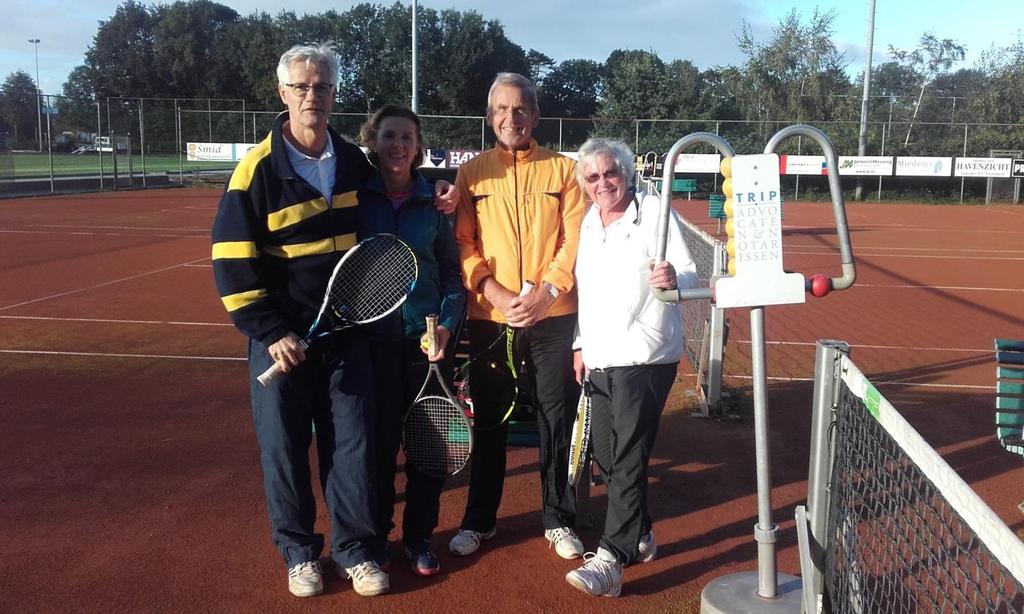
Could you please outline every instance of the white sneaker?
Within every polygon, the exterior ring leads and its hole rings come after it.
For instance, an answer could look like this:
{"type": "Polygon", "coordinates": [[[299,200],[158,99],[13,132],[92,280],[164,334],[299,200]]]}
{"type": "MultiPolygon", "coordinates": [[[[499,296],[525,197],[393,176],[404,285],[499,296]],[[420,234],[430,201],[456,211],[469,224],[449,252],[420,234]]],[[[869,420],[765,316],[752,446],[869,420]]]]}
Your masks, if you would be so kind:
{"type": "Polygon", "coordinates": [[[585,553],[584,558],[585,562],[581,567],[569,572],[566,576],[567,582],[574,587],[591,595],[615,597],[620,596],[622,585],[623,565],[608,551],[603,548],[599,548],[597,553],[585,553]]]}
{"type": "Polygon", "coordinates": [[[308,597],[321,594],[323,589],[322,571],[318,561],[311,561],[298,564],[292,567],[288,571],[288,587],[290,592],[297,597],[308,597]]]}
{"type": "Polygon", "coordinates": [[[481,542],[491,539],[496,533],[496,527],[486,532],[481,532],[470,530],[460,529],[452,539],[449,544],[449,548],[450,552],[457,555],[464,556],[472,554],[478,550],[481,542]]]}
{"type": "Polygon", "coordinates": [[[358,595],[365,596],[376,596],[389,591],[389,577],[375,561],[369,560],[352,567],[344,568],[338,567],[339,575],[352,580],[353,588],[358,595]]]}
{"type": "Polygon", "coordinates": [[[583,556],[584,550],[583,544],[573,530],[567,527],[562,527],[555,529],[546,529],[544,533],[545,538],[549,541],[549,548],[553,545],[557,553],[561,558],[568,559],[575,559],[583,556]]]}
{"type": "Polygon", "coordinates": [[[652,561],[655,559],[657,552],[657,545],[654,538],[653,529],[652,529],[642,536],[638,544],[638,553],[637,562],[642,563],[647,563],[652,561]]]}

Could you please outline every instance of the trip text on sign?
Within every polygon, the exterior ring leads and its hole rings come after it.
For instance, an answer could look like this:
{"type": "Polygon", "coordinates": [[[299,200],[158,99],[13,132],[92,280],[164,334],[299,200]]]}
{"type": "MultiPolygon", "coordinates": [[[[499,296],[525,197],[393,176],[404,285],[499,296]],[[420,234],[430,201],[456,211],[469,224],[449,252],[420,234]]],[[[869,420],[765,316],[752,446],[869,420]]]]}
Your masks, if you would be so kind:
{"type": "Polygon", "coordinates": [[[748,192],[744,193],[738,192],[735,195],[735,203],[743,203],[773,201],[778,200],[778,192],[774,191],[763,191],[759,192],[748,192]]]}

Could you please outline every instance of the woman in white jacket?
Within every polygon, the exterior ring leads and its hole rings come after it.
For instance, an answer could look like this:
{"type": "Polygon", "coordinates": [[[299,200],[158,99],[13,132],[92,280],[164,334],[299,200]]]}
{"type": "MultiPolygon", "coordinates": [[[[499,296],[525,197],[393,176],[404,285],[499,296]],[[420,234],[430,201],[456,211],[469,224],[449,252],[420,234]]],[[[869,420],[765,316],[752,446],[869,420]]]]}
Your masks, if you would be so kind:
{"type": "Polygon", "coordinates": [[[608,480],[608,507],[603,534],[596,553],[587,555],[584,565],[565,576],[571,585],[593,595],[617,596],[621,591],[623,567],[631,563],[653,560],[656,550],[651,521],[647,509],[647,474],[650,455],[657,433],[659,420],[675,376],[684,345],[680,306],[661,302],[652,293],[651,288],[687,288],[697,285],[696,269],[682,235],[682,223],[674,211],[670,217],[666,260],[655,265],[660,199],[634,191],[635,157],[622,141],[592,137],[579,149],[576,176],[591,206],[582,223],[575,273],[579,299],[578,333],[574,343],[574,366],[578,380],[589,373],[592,396],[592,446],[594,457],[608,480]]]}

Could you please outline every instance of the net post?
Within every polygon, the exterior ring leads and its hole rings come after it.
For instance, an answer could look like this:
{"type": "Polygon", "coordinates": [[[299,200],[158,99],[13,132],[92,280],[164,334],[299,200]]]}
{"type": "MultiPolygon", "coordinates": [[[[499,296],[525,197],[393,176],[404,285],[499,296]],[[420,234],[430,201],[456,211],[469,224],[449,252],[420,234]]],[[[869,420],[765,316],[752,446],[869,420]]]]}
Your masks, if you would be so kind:
{"type": "MultiPolygon", "coordinates": [[[[712,300],[710,307],[710,342],[708,358],[707,389],[707,400],[710,407],[718,409],[721,415],[721,406],[724,350],[725,342],[724,334],[725,324],[725,309],[719,309],[712,300]]],[[[712,276],[727,272],[725,247],[723,243],[716,240],[713,247],[714,252],[712,270],[712,276]]]]}
{"type": "Polygon", "coordinates": [[[846,342],[837,340],[818,340],[816,344],[815,369],[809,460],[807,514],[809,522],[810,536],[809,548],[811,568],[801,570],[805,585],[816,597],[823,593],[823,577],[825,562],[825,551],[828,541],[827,515],[829,502],[828,485],[832,470],[833,452],[830,448],[828,436],[833,420],[833,412],[838,403],[841,357],[850,355],[850,347],[846,342]]]}

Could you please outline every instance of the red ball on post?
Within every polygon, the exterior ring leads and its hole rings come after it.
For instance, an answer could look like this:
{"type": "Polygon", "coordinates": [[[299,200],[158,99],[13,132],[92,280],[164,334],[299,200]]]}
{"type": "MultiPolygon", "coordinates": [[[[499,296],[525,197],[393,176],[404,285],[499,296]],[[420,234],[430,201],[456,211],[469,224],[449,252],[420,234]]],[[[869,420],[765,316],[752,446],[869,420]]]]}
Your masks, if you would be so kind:
{"type": "Polygon", "coordinates": [[[816,297],[823,297],[830,293],[832,288],[831,279],[827,276],[823,274],[816,274],[811,277],[811,294],[816,297]]]}

